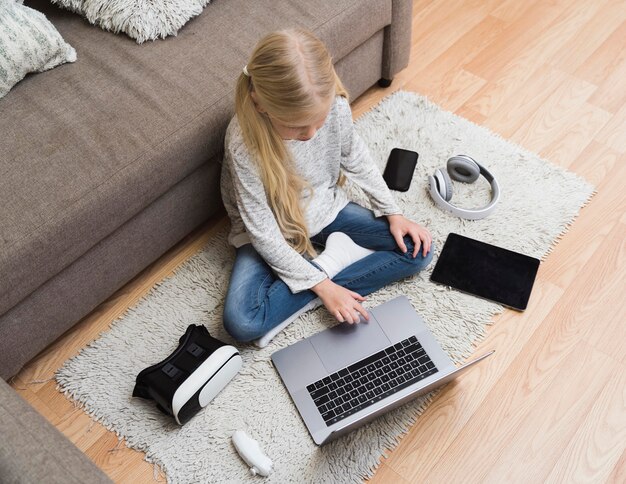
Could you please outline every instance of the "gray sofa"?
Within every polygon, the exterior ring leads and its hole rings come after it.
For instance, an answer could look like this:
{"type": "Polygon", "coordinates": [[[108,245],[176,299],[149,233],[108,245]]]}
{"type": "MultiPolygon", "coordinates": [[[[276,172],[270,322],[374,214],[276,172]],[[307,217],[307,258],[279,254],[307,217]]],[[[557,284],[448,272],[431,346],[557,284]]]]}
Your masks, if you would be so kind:
{"type": "MultiPolygon", "coordinates": [[[[24,3],[45,13],[62,35],[77,51],[78,61],[23,79],[0,103],[0,377],[6,379],[17,373],[22,366],[200,224],[222,212],[218,182],[225,129],[234,111],[233,85],[257,40],[268,31],[294,26],[309,28],[328,45],[339,74],[354,99],[381,79],[390,79],[408,64],[411,34],[412,0],[283,0],[252,2],[245,0],[214,0],[175,37],[139,45],[124,35],[115,35],[90,25],[79,16],[60,9],[45,0],[24,3]]],[[[0,404],[8,392],[1,390],[0,404]]]]}

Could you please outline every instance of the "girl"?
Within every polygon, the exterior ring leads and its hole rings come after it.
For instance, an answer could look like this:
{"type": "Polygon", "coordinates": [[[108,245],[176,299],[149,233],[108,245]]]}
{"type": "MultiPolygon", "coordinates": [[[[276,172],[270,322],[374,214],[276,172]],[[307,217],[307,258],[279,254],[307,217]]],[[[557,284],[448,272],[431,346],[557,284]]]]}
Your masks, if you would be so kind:
{"type": "Polygon", "coordinates": [[[236,257],[226,298],[223,319],[225,328],[236,340],[244,342],[255,340],[262,348],[276,334],[304,311],[321,304],[340,322],[357,323],[361,316],[367,320],[368,314],[361,304],[367,295],[391,282],[413,275],[427,266],[431,259],[432,239],[428,230],[403,217],[362,140],[354,129],[347,93],[333,67],[332,60],[324,45],[312,33],[302,30],[285,30],[269,34],[260,41],[238,79],[236,89],[236,112],[227,129],[221,183],[222,197],[231,222],[229,241],[236,249],[236,257]],[[374,210],[369,210],[349,201],[343,188],[344,174],[368,195],[374,210]],[[314,245],[326,248],[318,257],[314,245]]]}

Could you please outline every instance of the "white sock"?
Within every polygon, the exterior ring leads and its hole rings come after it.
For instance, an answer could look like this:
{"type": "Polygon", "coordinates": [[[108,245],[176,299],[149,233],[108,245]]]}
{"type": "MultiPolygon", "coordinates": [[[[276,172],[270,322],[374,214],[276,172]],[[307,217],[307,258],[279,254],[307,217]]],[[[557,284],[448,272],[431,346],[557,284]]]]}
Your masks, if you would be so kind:
{"type": "Polygon", "coordinates": [[[328,236],[325,249],[320,255],[312,260],[325,271],[330,280],[340,272],[347,267],[361,259],[375,252],[371,250],[358,245],[347,234],[340,232],[333,232],[328,236]]]}
{"type": "Polygon", "coordinates": [[[290,316],[278,325],[272,329],[260,338],[254,341],[255,345],[260,348],[265,348],[274,337],[302,314],[307,311],[319,307],[323,302],[318,298],[316,298],[295,313],[290,316]]]}

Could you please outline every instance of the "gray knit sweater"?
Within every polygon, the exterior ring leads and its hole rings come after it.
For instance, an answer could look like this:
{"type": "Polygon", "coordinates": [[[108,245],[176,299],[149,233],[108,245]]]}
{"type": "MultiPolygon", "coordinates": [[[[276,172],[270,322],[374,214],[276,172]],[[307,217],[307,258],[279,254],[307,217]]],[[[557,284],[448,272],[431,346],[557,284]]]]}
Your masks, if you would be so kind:
{"type": "MultiPolygon", "coordinates": [[[[402,213],[386,185],[365,144],[354,128],[349,104],[345,98],[337,96],[325,122],[312,139],[307,141],[285,140],[286,145],[292,152],[297,172],[309,183],[313,190],[312,196],[305,192],[302,199],[306,209],[304,214],[310,236],[317,234],[336,217],[349,201],[344,189],[336,185],[341,169],[348,178],[359,186],[369,198],[376,216],[402,213]]],[[[225,151],[221,179],[221,189],[223,201],[231,222],[229,241],[236,248],[250,242],[259,254],[294,293],[310,288],[326,278],[325,274],[310,263],[306,258],[291,247],[284,238],[268,203],[256,163],[245,145],[237,118],[235,115],[227,128],[225,140],[225,151]]]]}

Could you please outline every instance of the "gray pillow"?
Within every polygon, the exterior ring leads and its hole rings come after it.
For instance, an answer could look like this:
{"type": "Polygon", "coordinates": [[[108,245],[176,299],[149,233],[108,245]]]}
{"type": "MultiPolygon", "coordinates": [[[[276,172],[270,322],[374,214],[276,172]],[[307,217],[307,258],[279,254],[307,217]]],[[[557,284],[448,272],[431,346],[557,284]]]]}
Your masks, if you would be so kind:
{"type": "Polygon", "coordinates": [[[204,7],[209,4],[210,0],[50,0],[55,4],[84,16],[90,23],[115,33],[123,32],[140,44],[148,40],[154,40],[172,35],[177,35],[178,30],[184,26],[190,19],[202,13],[204,7]]]}
{"type": "Polygon", "coordinates": [[[74,62],[76,58],[76,51],[70,45],[66,43],[58,32],[44,15],[13,0],[0,0],[0,98],[6,95],[13,86],[31,72],[40,72],[50,69],[66,62],[74,62]]]}

